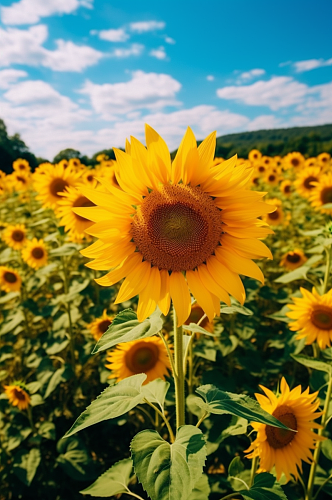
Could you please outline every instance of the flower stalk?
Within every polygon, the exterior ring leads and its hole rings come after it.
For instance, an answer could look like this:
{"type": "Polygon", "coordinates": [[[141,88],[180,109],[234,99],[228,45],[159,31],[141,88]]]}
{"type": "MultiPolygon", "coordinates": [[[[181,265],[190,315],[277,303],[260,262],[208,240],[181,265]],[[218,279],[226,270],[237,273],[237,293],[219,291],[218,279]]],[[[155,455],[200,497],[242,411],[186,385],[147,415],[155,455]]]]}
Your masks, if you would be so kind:
{"type": "Polygon", "coordinates": [[[183,365],[184,352],[183,347],[183,331],[182,326],[178,327],[177,324],[177,317],[176,312],[174,307],[173,309],[174,335],[174,349],[175,383],[176,413],[176,425],[177,429],[181,426],[185,424],[185,381],[183,365]]]}

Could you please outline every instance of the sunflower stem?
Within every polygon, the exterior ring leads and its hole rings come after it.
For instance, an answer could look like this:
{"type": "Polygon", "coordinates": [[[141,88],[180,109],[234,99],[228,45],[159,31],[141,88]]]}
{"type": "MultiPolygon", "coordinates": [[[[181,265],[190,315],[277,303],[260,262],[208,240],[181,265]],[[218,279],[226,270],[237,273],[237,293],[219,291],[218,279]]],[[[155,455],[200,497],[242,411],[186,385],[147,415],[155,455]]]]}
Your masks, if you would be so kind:
{"type": "MultiPolygon", "coordinates": [[[[69,338],[70,342],[69,343],[70,347],[71,363],[74,375],[75,375],[75,366],[76,362],[75,357],[75,345],[74,338],[72,321],[71,312],[70,301],[68,301],[66,305],[66,309],[68,317],[69,323],[69,338]]],[[[62,266],[63,270],[64,278],[64,283],[65,295],[68,295],[69,291],[68,275],[66,263],[64,257],[61,257],[62,266]]]]}
{"type": "Polygon", "coordinates": [[[36,433],[36,428],[34,424],[32,413],[32,409],[30,405],[29,405],[27,409],[27,413],[31,429],[32,429],[33,433],[36,433]]]}
{"type": "Polygon", "coordinates": [[[163,331],[159,331],[158,334],[159,336],[162,340],[164,344],[167,351],[167,352],[171,366],[173,376],[175,379],[175,367],[174,363],[173,356],[169,348],[168,343],[165,337],[162,332],[163,331]]]}
{"type": "Polygon", "coordinates": [[[324,295],[327,291],[330,273],[331,262],[332,258],[332,244],[328,249],[324,250],[326,251],[326,266],[324,280],[322,290],[322,295],[324,295]]]}
{"type": "Polygon", "coordinates": [[[258,461],[258,456],[255,456],[252,460],[251,469],[250,478],[249,487],[251,488],[254,482],[255,477],[257,469],[258,461]]]}
{"type": "MultiPolygon", "coordinates": [[[[164,413],[158,409],[155,405],[146,399],[144,399],[144,402],[154,409],[156,413],[160,415],[165,423],[169,433],[171,443],[174,443],[175,439],[175,437],[172,429],[169,422],[166,417],[164,413]]],[[[151,420],[153,423],[153,420],[151,416],[151,420]]]]}
{"type": "Polygon", "coordinates": [[[174,337],[174,348],[175,370],[175,375],[174,379],[175,383],[176,414],[176,425],[177,429],[181,426],[185,424],[185,392],[184,387],[185,381],[183,365],[184,354],[183,349],[183,333],[182,326],[177,327],[177,317],[176,312],[173,306],[174,337]]]}
{"type": "MultiPolygon", "coordinates": [[[[322,441],[318,441],[316,445],[315,452],[314,450],[313,460],[311,464],[309,477],[308,481],[307,492],[305,500],[313,500],[314,496],[313,497],[313,492],[315,476],[320,454],[321,446],[322,441]]],[[[332,394],[332,375],[330,374],[329,382],[326,394],[323,413],[321,420],[321,427],[318,431],[318,436],[322,436],[328,420],[328,409],[332,394]]]]}

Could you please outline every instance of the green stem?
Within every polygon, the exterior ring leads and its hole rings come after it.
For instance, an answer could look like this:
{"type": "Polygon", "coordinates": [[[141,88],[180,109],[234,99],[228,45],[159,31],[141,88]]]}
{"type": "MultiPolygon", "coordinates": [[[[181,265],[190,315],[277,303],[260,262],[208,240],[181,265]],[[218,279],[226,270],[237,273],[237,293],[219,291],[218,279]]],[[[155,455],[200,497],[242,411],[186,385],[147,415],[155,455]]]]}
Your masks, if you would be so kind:
{"type": "Polygon", "coordinates": [[[326,263],[326,267],[322,291],[323,296],[327,291],[330,273],[331,262],[332,258],[332,245],[327,249],[326,250],[326,258],[327,256],[326,263]]]}
{"type": "MultiPolygon", "coordinates": [[[[68,301],[66,305],[66,310],[68,315],[69,325],[69,333],[71,361],[72,367],[74,374],[76,373],[75,370],[76,361],[75,356],[75,344],[73,331],[73,327],[71,313],[70,301],[68,301]]],[[[61,257],[62,266],[63,270],[64,278],[64,283],[65,295],[68,295],[69,289],[67,269],[65,259],[64,257],[61,257]]]]}
{"type": "MultiPolygon", "coordinates": [[[[315,452],[314,450],[313,460],[311,464],[310,472],[308,481],[307,492],[305,500],[313,500],[313,492],[315,476],[320,454],[321,446],[321,441],[318,441],[316,445],[315,452]]],[[[332,393],[332,375],[330,374],[329,384],[327,389],[325,401],[323,413],[321,420],[321,427],[318,431],[318,435],[322,437],[328,418],[327,414],[332,393]]]]}
{"type": "Polygon", "coordinates": [[[32,429],[33,433],[36,433],[36,429],[33,421],[32,410],[31,406],[29,405],[27,409],[27,413],[30,425],[30,426],[32,429]]]}
{"type": "Polygon", "coordinates": [[[176,425],[177,429],[181,426],[185,424],[185,393],[184,386],[185,380],[183,366],[184,353],[183,350],[183,333],[182,326],[178,327],[177,324],[177,317],[176,312],[174,307],[173,310],[174,334],[174,347],[175,369],[175,388],[176,410],[176,425]]]}
{"type": "Polygon", "coordinates": [[[167,351],[173,375],[174,379],[175,377],[175,367],[174,363],[173,356],[169,348],[168,343],[162,332],[160,331],[158,334],[162,340],[164,344],[167,351]]]}
{"type": "Polygon", "coordinates": [[[172,429],[164,413],[160,411],[158,407],[157,407],[152,403],[146,399],[144,399],[144,402],[148,404],[149,406],[155,410],[155,412],[159,414],[165,423],[167,428],[169,432],[171,442],[174,443],[175,439],[175,437],[172,429]]]}
{"type": "Polygon", "coordinates": [[[251,469],[250,478],[249,487],[251,488],[254,483],[254,481],[257,469],[258,461],[258,456],[257,456],[252,459],[251,469]]]}
{"type": "Polygon", "coordinates": [[[200,425],[210,414],[209,412],[205,412],[202,416],[198,421],[196,425],[197,429],[200,425]]]}
{"type": "Polygon", "coordinates": [[[332,473],[322,484],[317,491],[315,497],[314,495],[314,500],[316,500],[316,497],[317,499],[319,493],[324,486],[330,481],[331,478],[332,480],[332,473]]]}
{"type": "Polygon", "coordinates": [[[140,499],[138,500],[142,500],[144,499],[140,496],[135,494],[124,485],[125,486],[127,491],[126,490],[126,494],[134,497],[140,499]]]}

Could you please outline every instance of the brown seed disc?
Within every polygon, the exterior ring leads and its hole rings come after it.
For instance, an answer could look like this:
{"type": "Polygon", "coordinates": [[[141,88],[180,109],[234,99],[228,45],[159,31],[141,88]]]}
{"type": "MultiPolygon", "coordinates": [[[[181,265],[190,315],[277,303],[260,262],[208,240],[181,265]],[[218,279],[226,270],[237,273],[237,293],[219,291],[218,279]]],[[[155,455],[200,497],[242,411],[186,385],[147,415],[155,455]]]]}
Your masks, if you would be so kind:
{"type": "Polygon", "coordinates": [[[67,181],[62,178],[54,178],[50,184],[49,189],[49,190],[52,195],[60,199],[63,198],[57,193],[60,193],[64,191],[66,187],[70,186],[69,185],[67,181]]]}
{"type": "Polygon", "coordinates": [[[16,179],[24,184],[26,184],[27,181],[26,178],[19,176],[17,176],[16,179]]]}
{"type": "Polygon", "coordinates": [[[170,185],[162,187],[160,191],[153,191],[146,197],[133,218],[132,227],[132,237],[144,259],[160,269],[165,269],[169,271],[182,271],[194,269],[211,256],[218,245],[223,231],[223,224],[221,218],[221,211],[216,207],[212,198],[198,188],[179,184],[174,186],[170,185]]]}
{"type": "Polygon", "coordinates": [[[304,187],[309,190],[313,189],[315,186],[312,184],[310,183],[315,182],[319,181],[318,180],[317,177],[313,176],[310,176],[306,178],[303,184],[304,187]]]}
{"type": "Polygon", "coordinates": [[[16,242],[20,242],[24,240],[25,235],[23,231],[18,229],[16,230],[14,230],[12,234],[12,239],[16,242]]]}
{"type": "Polygon", "coordinates": [[[268,178],[269,182],[274,182],[276,179],[275,175],[271,174],[268,178]]]}
{"type": "Polygon", "coordinates": [[[141,342],[137,342],[130,350],[126,352],[125,359],[125,363],[128,368],[134,373],[141,373],[153,369],[157,362],[159,358],[159,350],[158,346],[152,343],[141,342]]]}
{"type": "Polygon", "coordinates": [[[274,221],[279,219],[280,217],[280,213],[278,209],[277,209],[273,212],[268,214],[268,218],[269,218],[274,221]]]}
{"type": "Polygon", "coordinates": [[[17,275],[12,272],[8,271],[6,271],[3,276],[4,280],[8,283],[12,283],[10,284],[16,283],[17,279],[17,275]]]}
{"type": "Polygon", "coordinates": [[[321,190],[321,200],[323,204],[332,203],[332,186],[329,186],[321,190]]]}
{"type": "Polygon", "coordinates": [[[284,193],[288,193],[287,194],[291,192],[291,187],[290,185],[286,185],[284,189],[284,193]]]}
{"type": "MultiPolygon", "coordinates": [[[[266,431],[267,440],[270,446],[275,449],[279,449],[284,447],[288,445],[295,437],[296,433],[290,430],[282,429],[266,425],[266,431]]],[[[286,405],[281,405],[271,414],[275,417],[285,425],[291,429],[297,431],[297,420],[295,416],[292,408],[286,405]]]]}
{"type": "Polygon", "coordinates": [[[112,322],[110,320],[106,319],[102,321],[98,324],[98,329],[101,334],[105,333],[112,322]]]}
{"type": "MultiPolygon", "coordinates": [[[[83,196],[78,197],[73,204],[73,207],[91,207],[96,206],[94,203],[85,197],[83,196]]],[[[91,222],[89,220],[73,212],[76,218],[81,221],[87,221],[91,222]]]]}
{"type": "Polygon", "coordinates": [[[31,254],[33,258],[38,259],[42,259],[44,256],[44,252],[43,248],[39,247],[35,247],[34,249],[33,247],[31,254]]]}
{"type": "Polygon", "coordinates": [[[295,167],[297,167],[300,163],[301,162],[297,159],[299,158],[292,158],[291,160],[291,164],[295,167]]]}
{"type": "Polygon", "coordinates": [[[318,308],[311,312],[311,322],[312,322],[314,326],[321,330],[328,330],[332,329],[332,308],[321,306],[318,307],[318,308]]]}
{"type": "Polygon", "coordinates": [[[26,396],[23,391],[15,388],[13,392],[14,392],[14,397],[20,401],[24,401],[26,400],[26,396]]]}
{"type": "Polygon", "coordinates": [[[291,263],[297,263],[301,260],[301,256],[295,252],[291,252],[287,254],[286,260],[291,263]]]}

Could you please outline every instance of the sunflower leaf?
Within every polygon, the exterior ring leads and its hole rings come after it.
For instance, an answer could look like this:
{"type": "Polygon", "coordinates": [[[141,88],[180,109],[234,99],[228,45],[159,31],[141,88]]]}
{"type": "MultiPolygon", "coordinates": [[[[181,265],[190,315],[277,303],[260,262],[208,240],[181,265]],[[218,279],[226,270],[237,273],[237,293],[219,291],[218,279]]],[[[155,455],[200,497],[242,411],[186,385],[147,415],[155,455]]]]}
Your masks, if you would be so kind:
{"type": "Polygon", "coordinates": [[[129,490],[127,488],[132,474],[133,464],[131,459],[125,459],[116,463],[99,477],[94,483],[80,492],[82,494],[87,494],[96,497],[110,497],[121,493],[125,493],[129,490]]]}
{"type": "Polygon", "coordinates": [[[165,398],[170,385],[169,383],[159,378],[141,387],[145,398],[152,403],[157,403],[160,407],[163,412],[164,406],[165,398]]]}
{"type": "Polygon", "coordinates": [[[189,331],[193,333],[200,333],[205,335],[213,337],[217,335],[206,330],[200,326],[194,323],[190,323],[189,325],[183,325],[183,330],[185,330],[189,331]]]}
{"type": "Polygon", "coordinates": [[[310,267],[311,266],[304,265],[292,271],[285,274],[274,280],[277,283],[281,283],[286,284],[296,280],[302,279],[306,279],[307,272],[309,271],[310,267]]]}
{"type": "Polygon", "coordinates": [[[204,436],[198,428],[190,425],[184,425],[178,429],[175,441],[172,445],[165,440],[154,430],[143,430],[135,436],[131,443],[131,449],[135,472],[139,480],[152,500],[185,500],[189,498],[192,491],[197,483],[201,478],[206,457],[206,450],[204,436]]]}
{"type": "Polygon", "coordinates": [[[247,395],[230,393],[219,390],[217,387],[211,384],[207,384],[196,389],[196,391],[204,400],[197,398],[194,402],[208,413],[217,414],[231,414],[253,421],[285,429],[289,428],[283,424],[273,416],[262,409],[258,403],[247,395]]]}
{"type": "Polygon", "coordinates": [[[151,316],[141,323],[137,319],[136,313],[130,309],[128,309],[117,315],[108,329],[102,336],[92,351],[93,354],[109,349],[117,345],[117,344],[150,337],[158,333],[162,328],[163,322],[161,318],[161,313],[158,308],[151,316]]]}
{"type": "Polygon", "coordinates": [[[332,374],[332,367],[330,363],[326,363],[322,361],[317,360],[308,356],[302,355],[295,355],[291,354],[294,360],[307,367],[332,374]]]}
{"type": "Polygon", "coordinates": [[[210,488],[208,478],[206,474],[203,474],[199,480],[197,482],[191,494],[190,499],[191,500],[208,500],[211,489],[210,488]]]}
{"type": "Polygon", "coordinates": [[[244,500],[288,500],[286,495],[283,490],[280,484],[278,483],[273,475],[268,473],[260,473],[255,477],[253,486],[248,490],[241,490],[236,493],[241,494],[244,500]]]}
{"type": "Polygon", "coordinates": [[[64,438],[68,437],[79,431],[97,423],[123,415],[136,406],[142,403],[145,397],[141,387],[146,378],[146,374],[143,373],[134,375],[123,380],[113,386],[106,388],[87,408],[78,418],[73,425],[65,435],[64,438]]]}

